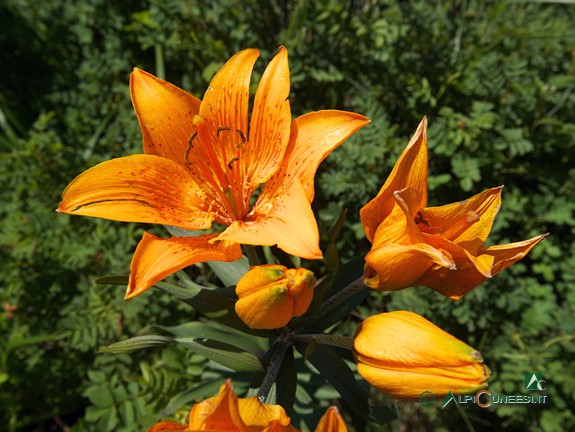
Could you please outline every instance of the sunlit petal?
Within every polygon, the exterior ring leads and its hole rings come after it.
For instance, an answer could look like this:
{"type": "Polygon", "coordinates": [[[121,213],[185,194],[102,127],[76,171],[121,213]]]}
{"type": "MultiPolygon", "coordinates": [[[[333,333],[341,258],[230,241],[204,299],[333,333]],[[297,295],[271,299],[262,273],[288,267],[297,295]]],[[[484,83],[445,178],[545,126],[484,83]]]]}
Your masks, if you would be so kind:
{"type": "Polygon", "coordinates": [[[478,285],[484,282],[493,276],[492,269],[494,262],[493,257],[487,254],[482,254],[477,256],[473,255],[463,247],[448,240],[439,235],[430,235],[424,234],[425,242],[438,249],[446,251],[450,254],[456,265],[456,269],[438,268],[433,268],[420,279],[419,284],[432,288],[445,296],[455,300],[460,298],[478,285]]]}
{"type": "Polygon", "coordinates": [[[174,237],[166,239],[159,238],[149,233],[145,233],[136,250],[132,259],[128,289],[126,295],[126,299],[132,298],[140,294],[159,281],[179,270],[195,263],[212,260],[229,262],[241,258],[241,246],[223,241],[209,242],[217,236],[216,234],[204,235],[196,237],[174,237]]]}
{"type": "Polygon", "coordinates": [[[248,426],[248,431],[261,431],[271,423],[277,423],[278,426],[284,427],[276,430],[282,431],[285,430],[293,430],[284,428],[290,425],[290,418],[285,411],[280,405],[273,405],[261,403],[257,397],[251,397],[249,398],[239,398],[238,401],[239,411],[243,420],[248,426]]]}
{"type": "Polygon", "coordinates": [[[549,235],[550,234],[543,234],[527,240],[506,244],[487,247],[481,250],[481,253],[493,256],[495,261],[492,270],[492,274],[495,275],[516,262],[522,259],[532,248],[549,235]]]}
{"type": "Polygon", "coordinates": [[[230,225],[217,239],[245,244],[262,245],[276,245],[287,253],[307,259],[318,259],[322,257],[319,247],[319,235],[316,221],[309,202],[304,190],[298,182],[282,195],[269,197],[262,193],[252,212],[245,221],[237,221],[230,225]]]}
{"type": "Polygon", "coordinates": [[[240,414],[238,403],[238,399],[233,390],[231,381],[229,380],[221,387],[217,396],[194,405],[190,413],[189,427],[190,431],[210,431],[247,432],[248,430],[240,414]]]}
{"type": "Polygon", "coordinates": [[[370,122],[368,118],[358,114],[334,110],[325,110],[306,114],[297,118],[292,124],[292,130],[289,144],[281,170],[267,183],[264,189],[265,194],[274,194],[276,190],[289,190],[294,182],[298,181],[303,185],[310,203],[314,197],[314,177],[321,162],[347,138],[370,122]]]}
{"type": "Polygon", "coordinates": [[[207,229],[216,217],[205,198],[205,194],[194,182],[185,168],[168,159],[152,155],[133,155],[104,162],[84,172],[71,182],[64,191],[58,212],[97,217],[121,221],[166,224],[188,229],[207,229]]]}
{"type": "Polygon", "coordinates": [[[463,247],[473,254],[477,254],[485,242],[491,230],[496,215],[501,205],[501,195],[502,187],[487,190],[464,201],[437,207],[432,207],[422,210],[423,223],[418,224],[422,232],[439,233],[444,237],[463,247]]]}
{"type": "Polygon", "coordinates": [[[395,203],[392,196],[395,191],[409,187],[418,191],[421,196],[424,206],[427,202],[427,179],[428,171],[427,138],[426,132],[428,119],[424,118],[418,127],[416,132],[403,152],[388,178],[376,197],[373,199],[361,209],[360,214],[366,236],[370,242],[373,238],[378,226],[391,212],[395,203]]]}
{"type": "Polygon", "coordinates": [[[388,244],[371,250],[366,257],[366,275],[365,284],[372,288],[388,291],[397,290],[417,285],[421,277],[432,267],[436,266],[454,269],[455,263],[448,253],[440,251],[425,243],[411,245],[388,244]]]}
{"type": "Polygon", "coordinates": [[[142,132],[144,150],[145,154],[152,154],[164,157],[184,165],[184,155],[188,140],[194,130],[192,122],[193,117],[199,112],[200,100],[181,89],[146,72],[136,68],[130,76],[130,90],[133,104],[142,132]]]}
{"type": "Polygon", "coordinates": [[[251,118],[248,143],[242,146],[239,161],[242,171],[246,173],[246,186],[249,194],[261,183],[266,182],[279,168],[284,157],[290,136],[291,114],[289,100],[290,85],[287,50],[282,46],[279,51],[267,67],[258,85],[251,118]]]}

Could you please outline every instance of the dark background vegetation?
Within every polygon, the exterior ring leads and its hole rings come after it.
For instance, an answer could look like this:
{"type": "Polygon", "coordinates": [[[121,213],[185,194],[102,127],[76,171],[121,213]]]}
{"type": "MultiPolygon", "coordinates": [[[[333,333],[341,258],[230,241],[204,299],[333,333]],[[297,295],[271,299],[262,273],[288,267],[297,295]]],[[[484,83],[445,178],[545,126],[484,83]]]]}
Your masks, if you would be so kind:
{"type": "MultiPolygon", "coordinates": [[[[454,202],[503,183],[503,205],[489,241],[495,243],[522,240],[544,232],[552,234],[525,259],[455,303],[426,288],[411,288],[398,293],[375,294],[358,309],[361,315],[402,308],[421,313],[446,330],[480,349],[493,372],[491,392],[513,394],[524,392],[524,372],[541,372],[548,385],[545,406],[500,405],[485,409],[464,407],[474,430],[557,431],[574,430],[575,380],[575,248],[573,244],[575,195],[575,6],[561,2],[494,1],[281,1],[87,0],[2,0],[0,8],[0,303],[0,429],[10,431],[137,431],[146,429],[172,396],[214,373],[202,359],[179,347],[120,355],[96,354],[97,347],[131,336],[148,324],[177,324],[190,319],[189,311],[157,290],[125,303],[121,287],[95,284],[100,275],[127,273],[132,252],[146,226],[55,214],[61,191],[77,174],[101,161],[141,151],[140,132],[129,100],[128,75],[135,66],[150,71],[201,97],[214,72],[234,53],[246,47],[260,48],[262,60],[256,66],[255,83],[280,44],[287,46],[290,57],[293,114],[329,108],[358,111],[373,121],[329,157],[320,170],[315,203],[322,231],[327,231],[344,208],[350,208],[339,252],[347,259],[366,253],[358,210],[376,193],[424,114],[430,121],[430,205],[454,202]]],[[[398,404],[398,419],[380,430],[468,430],[457,411],[398,404]]],[[[198,277],[210,277],[207,269],[197,268],[198,277]]]]}

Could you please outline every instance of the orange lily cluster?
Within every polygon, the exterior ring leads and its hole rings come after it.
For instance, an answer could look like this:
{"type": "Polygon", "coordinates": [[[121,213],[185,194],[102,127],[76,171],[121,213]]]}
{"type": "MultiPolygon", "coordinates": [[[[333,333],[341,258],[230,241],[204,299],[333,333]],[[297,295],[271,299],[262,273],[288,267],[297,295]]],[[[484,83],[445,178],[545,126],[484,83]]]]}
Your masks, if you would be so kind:
{"type": "MultiPolygon", "coordinates": [[[[220,389],[218,395],[195,405],[190,412],[188,425],[170,421],[163,421],[152,426],[147,432],[181,431],[185,432],[204,431],[249,432],[302,432],[292,426],[289,417],[281,406],[262,403],[257,397],[243,398],[238,398],[233,390],[232,384],[229,379],[220,389]]],[[[321,419],[315,432],[347,432],[347,428],[343,419],[335,407],[330,407],[321,419]]]]}
{"type": "Polygon", "coordinates": [[[311,112],[292,121],[289,101],[290,85],[287,50],[282,47],[267,67],[259,83],[248,128],[249,85],[253,66],[259,54],[257,49],[248,49],[235,54],[215,75],[202,100],[165,81],[138,69],[132,73],[130,83],[132,101],[142,130],[144,153],[115,159],[100,164],[82,173],[65,189],[58,212],[123,221],[162,224],[190,230],[206,230],[216,223],[226,227],[223,232],[165,239],[146,233],[140,242],[132,260],[126,299],[137,296],[163,278],[189,265],[210,260],[233,261],[241,257],[240,244],[259,245],[276,245],[287,253],[309,259],[321,259],[317,225],[311,206],[314,195],[313,179],[320,162],[349,136],[370,122],[367,118],[358,114],[333,110],[311,112]],[[249,206],[259,185],[263,186],[254,206],[249,206]]]}
{"type": "Polygon", "coordinates": [[[365,233],[373,248],[366,256],[365,284],[377,290],[391,291],[419,285],[427,286],[452,299],[457,300],[475,287],[524,257],[529,251],[548,234],[540,235],[524,241],[494,246],[484,246],[501,203],[501,187],[487,190],[464,201],[437,207],[427,207],[427,179],[428,173],[427,122],[424,118],[410,142],[401,155],[392,172],[376,197],[361,209],[360,213],[365,233]]]}

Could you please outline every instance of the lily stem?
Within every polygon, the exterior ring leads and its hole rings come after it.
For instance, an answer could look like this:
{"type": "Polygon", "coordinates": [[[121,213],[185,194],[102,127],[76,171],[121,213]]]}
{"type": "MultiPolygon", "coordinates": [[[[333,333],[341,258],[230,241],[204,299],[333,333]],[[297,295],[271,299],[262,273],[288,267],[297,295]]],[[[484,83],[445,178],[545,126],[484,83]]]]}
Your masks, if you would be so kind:
{"type": "Polygon", "coordinates": [[[312,320],[316,320],[330,311],[336,306],[344,302],[354,295],[366,288],[364,281],[364,276],[361,276],[338,292],[323,303],[316,312],[306,317],[299,327],[304,327],[312,320]]]}
{"type": "Polygon", "coordinates": [[[351,351],[353,347],[353,338],[346,336],[331,335],[321,334],[294,334],[294,341],[308,343],[313,342],[321,344],[326,345],[334,346],[346,349],[351,351]]]}
{"type": "Polygon", "coordinates": [[[256,266],[261,264],[260,260],[257,253],[255,246],[251,245],[243,245],[247,256],[248,260],[250,266],[256,266]]]}
{"type": "Polygon", "coordinates": [[[266,401],[272,386],[276,379],[283,362],[284,357],[292,343],[282,337],[279,342],[270,362],[270,363],[258,392],[257,396],[262,403],[266,401]]]}

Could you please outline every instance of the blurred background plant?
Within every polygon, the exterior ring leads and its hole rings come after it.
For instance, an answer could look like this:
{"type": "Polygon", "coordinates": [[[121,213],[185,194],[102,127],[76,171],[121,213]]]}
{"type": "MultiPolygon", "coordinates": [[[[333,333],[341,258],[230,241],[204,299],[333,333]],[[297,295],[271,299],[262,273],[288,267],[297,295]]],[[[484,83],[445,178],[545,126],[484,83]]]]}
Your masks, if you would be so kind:
{"type": "MultiPolygon", "coordinates": [[[[99,347],[134,335],[148,325],[178,325],[194,318],[182,304],[156,290],[124,303],[123,288],[94,282],[104,274],[127,274],[132,251],[146,226],[54,214],[62,190],[75,175],[103,160],[141,151],[139,128],[129,100],[128,76],[136,65],[200,96],[217,69],[234,53],[246,47],[259,47],[265,62],[257,63],[254,82],[280,44],[287,46],[290,56],[293,114],[328,108],[346,109],[367,115],[373,120],[327,159],[320,172],[314,206],[325,234],[346,207],[346,226],[336,246],[344,263],[368,251],[357,212],[377,191],[424,114],[430,119],[430,205],[446,204],[503,183],[503,205],[489,240],[493,244],[524,239],[546,231],[552,234],[524,260],[471,292],[461,301],[451,302],[431,290],[412,288],[393,294],[372,294],[358,309],[356,317],[399,308],[415,311],[481,351],[494,374],[489,390],[497,394],[522,392],[524,372],[541,372],[548,385],[549,402],[543,406],[503,405],[465,410],[474,430],[559,431],[574,429],[575,379],[572,365],[575,358],[575,214],[575,6],[561,2],[397,1],[388,2],[328,0],[309,1],[201,0],[127,1],[4,0],[0,5],[0,302],[0,422],[7,431],[75,430],[80,431],[141,431],[159,416],[216,393],[226,370],[178,346],[120,354],[96,354],[99,347]]],[[[465,430],[458,413],[396,402],[398,420],[377,430],[465,430]]],[[[314,395],[302,395],[295,408],[304,416],[314,402],[338,397],[323,384],[314,395]]],[[[216,280],[208,266],[194,266],[189,276],[207,283],[216,280]]],[[[352,333],[358,318],[350,316],[342,331],[352,333]]]]}

